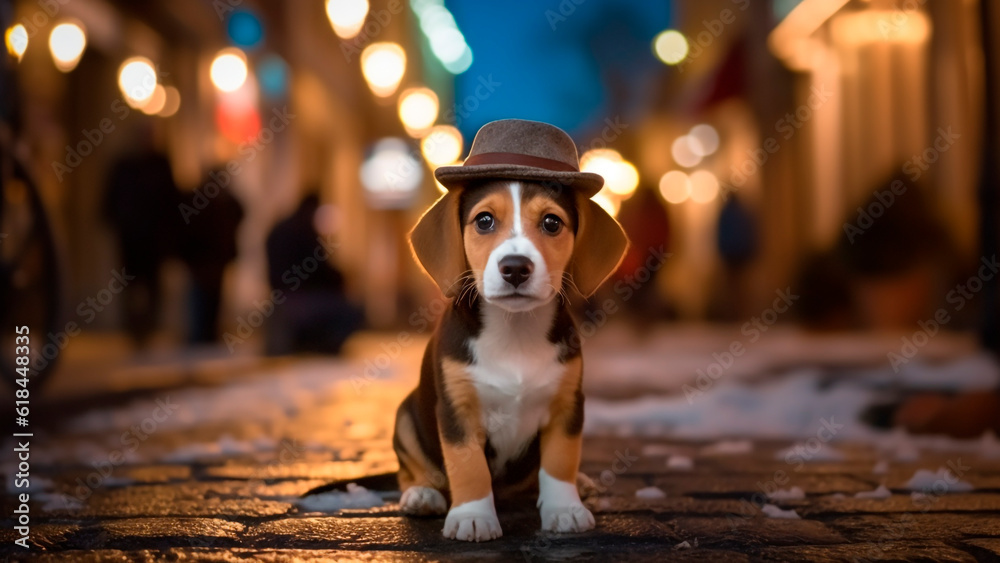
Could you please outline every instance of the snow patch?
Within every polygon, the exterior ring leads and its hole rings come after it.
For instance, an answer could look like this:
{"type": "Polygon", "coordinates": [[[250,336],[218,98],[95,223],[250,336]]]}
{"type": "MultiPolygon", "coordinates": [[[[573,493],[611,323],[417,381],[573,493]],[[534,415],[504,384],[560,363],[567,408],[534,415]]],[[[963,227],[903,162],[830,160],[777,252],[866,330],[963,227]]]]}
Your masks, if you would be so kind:
{"type": "Polygon", "coordinates": [[[669,469],[680,471],[689,471],[693,469],[693,461],[690,457],[678,455],[673,455],[668,458],[665,466],[669,469]]]}
{"type": "Polygon", "coordinates": [[[753,452],[753,442],[746,440],[724,440],[704,447],[699,452],[703,455],[741,455],[753,452]]]}
{"type": "Polygon", "coordinates": [[[872,468],[872,474],[877,475],[884,475],[888,473],[889,469],[889,463],[885,460],[881,460],[872,468]]]}
{"type": "Polygon", "coordinates": [[[767,495],[770,500],[778,501],[793,500],[800,500],[805,498],[805,494],[802,488],[796,486],[789,489],[779,489],[770,493],[767,495]]]}
{"type": "Polygon", "coordinates": [[[926,493],[929,492],[937,494],[967,492],[975,489],[970,483],[960,480],[947,469],[942,467],[935,472],[924,469],[917,470],[913,477],[906,483],[905,488],[912,491],[922,492],[926,493]]]}
{"type": "Polygon", "coordinates": [[[666,498],[666,493],[660,489],[654,486],[650,486],[637,490],[635,494],[636,498],[648,500],[659,499],[666,498]]]}
{"type": "Polygon", "coordinates": [[[886,499],[892,496],[891,492],[885,485],[881,485],[873,491],[865,491],[859,492],[854,495],[854,498],[861,499],[886,499]]]}
{"type": "Polygon", "coordinates": [[[831,462],[842,461],[846,458],[842,452],[826,444],[821,444],[820,448],[814,451],[805,443],[798,443],[788,448],[778,451],[775,455],[775,459],[789,461],[789,463],[800,460],[807,462],[831,462]]]}
{"type": "Polygon", "coordinates": [[[335,491],[309,496],[298,500],[296,504],[303,509],[309,512],[319,512],[332,513],[347,509],[368,509],[384,505],[381,497],[365,488],[353,483],[348,483],[346,492],[335,491]]]}
{"type": "Polygon", "coordinates": [[[987,431],[982,437],[979,442],[979,455],[985,459],[1000,459],[1000,441],[992,431],[987,431]]]}
{"type": "Polygon", "coordinates": [[[764,514],[771,518],[782,519],[801,519],[801,518],[794,509],[784,510],[772,504],[766,504],[760,509],[764,514]]]}
{"type": "Polygon", "coordinates": [[[671,455],[677,452],[678,447],[664,444],[645,444],[641,451],[643,456],[648,457],[663,457],[671,455]]]}

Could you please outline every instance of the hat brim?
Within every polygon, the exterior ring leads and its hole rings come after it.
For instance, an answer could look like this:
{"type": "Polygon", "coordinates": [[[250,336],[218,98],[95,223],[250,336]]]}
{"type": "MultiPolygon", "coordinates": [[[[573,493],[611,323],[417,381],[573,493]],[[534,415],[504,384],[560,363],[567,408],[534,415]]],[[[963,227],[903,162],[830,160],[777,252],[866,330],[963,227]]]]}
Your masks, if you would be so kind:
{"type": "Polygon", "coordinates": [[[493,179],[509,179],[548,182],[572,187],[588,198],[588,199],[600,191],[604,184],[604,178],[598,174],[587,172],[563,171],[553,171],[529,166],[505,164],[484,164],[471,166],[448,166],[440,167],[435,170],[435,176],[440,183],[449,190],[462,187],[473,181],[493,179]]]}

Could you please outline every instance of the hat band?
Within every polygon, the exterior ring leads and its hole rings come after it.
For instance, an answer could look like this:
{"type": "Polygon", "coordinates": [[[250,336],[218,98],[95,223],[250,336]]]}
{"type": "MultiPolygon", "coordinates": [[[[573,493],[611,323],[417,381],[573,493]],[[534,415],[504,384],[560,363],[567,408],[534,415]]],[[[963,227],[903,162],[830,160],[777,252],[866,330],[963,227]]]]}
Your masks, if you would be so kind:
{"type": "Polygon", "coordinates": [[[569,172],[579,172],[578,168],[564,162],[552,159],[524,154],[501,152],[493,152],[489,153],[483,153],[470,156],[465,160],[463,166],[487,165],[505,164],[508,165],[519,165],[544,169],[552,171],[569,172]]]}

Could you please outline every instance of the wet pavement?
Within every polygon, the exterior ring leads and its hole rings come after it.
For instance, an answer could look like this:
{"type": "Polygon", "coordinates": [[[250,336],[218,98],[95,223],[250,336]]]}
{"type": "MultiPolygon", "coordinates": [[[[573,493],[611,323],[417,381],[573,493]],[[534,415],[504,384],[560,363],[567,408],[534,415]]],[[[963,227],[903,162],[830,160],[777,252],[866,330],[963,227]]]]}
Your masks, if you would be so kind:
{"type": "MultiPolygon", "coordinates": [[[[508,499],[499,509],[503,538],[485,544],[468,544],[442,538],[443,518],[408,519],[399,514],[391,492],[380,507],[314,513],[299,503],[300,494],[327,482],[394,470],[391,442],[392,413],[413,379],[379,369],[366,371],[366,362],[314,358],[214,366],[144,386],[142,392],[109,394],[85,402],[59,393],[45,407],[50,413],[33,428],[29,550],[16,546],[13,513],[18,506],[10,483],[3,498],[1,558],[13,561],[143,561],[166,560],[237,561],[412,560],[416,561],[515,560],[659,561],[663,560],[788,561],[1000,561],[1000,455],[974,443],[890,453],[868,442],[804,442],[796,454],[792,440],[682,441],[663,435],[642,437],[631,431],[602,432],[586,437],[582,470],[592,480],[586,502],[597,518],[595,531],[569,535],[542,533],[532,498],[508,499]],[[951,471],[915,485],[911,480],[919,469],[951,471]],[[884,484],[888,492],[861,499],[884,484]]],[[[393,361],[411,367],[419,346],[393,354],[393,361]]],[[[4,455],[4,473],[12,472],[12,456],[4,455]]],[[[4,452],[15,446],[7,439],[4,452]]]]}

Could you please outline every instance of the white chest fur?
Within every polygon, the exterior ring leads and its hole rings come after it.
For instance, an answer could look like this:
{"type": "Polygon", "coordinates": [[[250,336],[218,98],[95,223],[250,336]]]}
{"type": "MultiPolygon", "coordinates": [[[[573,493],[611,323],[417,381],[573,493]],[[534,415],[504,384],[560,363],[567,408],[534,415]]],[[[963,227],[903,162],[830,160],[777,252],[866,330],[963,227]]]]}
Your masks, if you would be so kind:
{"type": "Polygon", "coordinates": [[[558,361],[558,347],[547,340],[547,336],[555,311],[555,304],[551,302],[543,307],[525,313],[509,313],[489,305],[484,306],[483,315],[484,325],[481,334],[471,342],[474,362],[469,371],[480,401],[483,426],[496,453],[491,467],[495,471],[501,469],[507,461],[516,456],[531,442],[538,430],[548,422],[550,405],[567,367],[558,361]]]}

